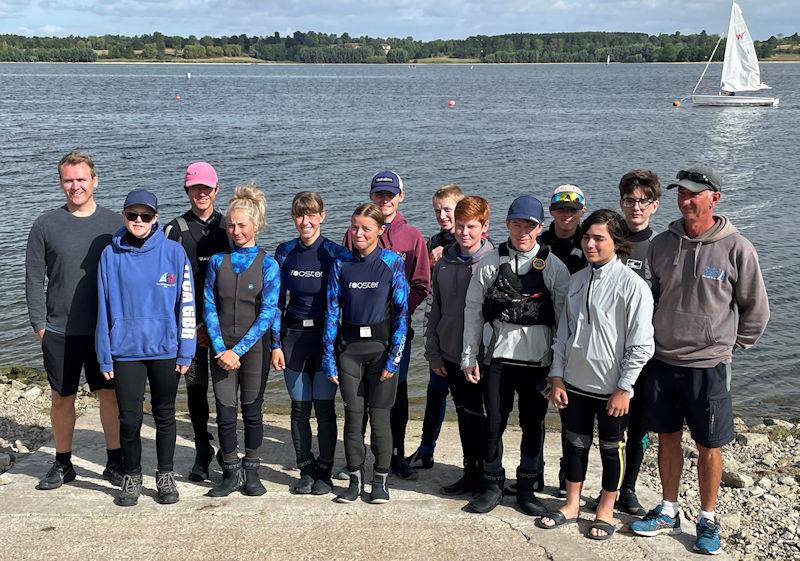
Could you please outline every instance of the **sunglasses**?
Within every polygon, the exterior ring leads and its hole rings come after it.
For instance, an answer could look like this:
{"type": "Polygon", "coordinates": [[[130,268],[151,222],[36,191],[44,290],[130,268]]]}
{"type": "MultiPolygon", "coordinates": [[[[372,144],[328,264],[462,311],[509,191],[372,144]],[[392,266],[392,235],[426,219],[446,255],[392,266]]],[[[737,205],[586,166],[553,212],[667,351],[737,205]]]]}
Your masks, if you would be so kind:
{"type": "Polygon", "coordinates": [[[686,179],[695,183],[703,184],[708,186],[712,188],[712,190],[717,191],[719,190],[709,177],[703,174],[696,172],[691,172],[682,170],[677,172],[677,179],[680,180],[686,179]]]}
{"type": "Polygon", "coordinates": [[[150,223],[155,217],[155,213],[140,213],[129,211],[125,211],[124,214],[125,217],[128,221],[135,222],[137,218],[141,218],[142,222],[146,223],[150,223]]]}
{"type": "Polygon", "coordinates": [[[554,194],[551,199],[551,203],[560,203],[564,202],[569,203],[575,203],[580,205],[584,205],[584,196],[574,192],[566,191],[554,194]]]}

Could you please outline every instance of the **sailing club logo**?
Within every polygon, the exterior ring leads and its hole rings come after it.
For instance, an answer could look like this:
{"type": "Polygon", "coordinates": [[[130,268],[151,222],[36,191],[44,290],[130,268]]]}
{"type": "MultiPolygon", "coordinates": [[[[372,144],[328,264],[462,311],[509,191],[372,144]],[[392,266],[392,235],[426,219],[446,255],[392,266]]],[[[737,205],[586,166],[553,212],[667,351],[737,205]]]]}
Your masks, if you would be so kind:
{"type": "Polygon", "coordinates": [[[157,285],[164,287],[171,287],[175,286],[175,278],[174,274],[166,272],[160,276],[157,285]]]}
{"type": "Polygon", "coordinates": [[[743,33],[736,33],[736,36],[737,40],[743,40],[746,34],[746,32],[741,32],[743,33]]]}

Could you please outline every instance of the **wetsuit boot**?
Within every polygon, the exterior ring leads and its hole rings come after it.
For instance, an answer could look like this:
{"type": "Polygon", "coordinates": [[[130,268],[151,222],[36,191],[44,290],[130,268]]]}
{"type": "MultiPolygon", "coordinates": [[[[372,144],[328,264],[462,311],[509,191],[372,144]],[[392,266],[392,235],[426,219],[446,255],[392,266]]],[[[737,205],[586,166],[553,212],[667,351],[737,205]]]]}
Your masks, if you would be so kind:
{"type": "Polygon", "coordinates": [[[299,480],[292,488],[292,492],[295,494],[311,494],[315,480],[314,476],[316,469],[316,463],[312,455],[311,459],[306,461],[300,468],[300,476],[299,480]]]}
{"type": "Polygon", "coordinates": [[[358,500],[363,492],[363,469],[360,470],[348,472],[350,483],[348,488],[336,498],[336,502],[343,503],[352,503],[358,500]]]}
{"type": "Polygon", "coordinates": [[[216,484],[213,488],[208,491],[207,496],[214,497],[225,497],[236,491],[240,490],[242,486],[244,477],[243,476],[241,459],[230,462],[223,462],[222,468],[223,474],[222,480],[216,484]]]}
{"type": "Polygon", "coordinates": [[[210,479],[210,474],[209,470],[210,464],[214,455],[214,449],[210,443],[214,436],[207,432],[206,437],[196,438],[195,443],[196,453],[194,463],[187,477],[188,480],[194,482],[201,482],[210,479]]]}
{"type": "Polygon", "coordinates": [[[242,494],[249,496],[260,496],[266,494],[266,489],[260,480],[259,475],[260,459],[254,459],[244,458],[242,464],[244,475],[244,481],[241,488],[242,494]]]}
{"type": "Polygon", "coordinates": [[[522,512],[530,516],[542,516],[547,514],[548,510],[545,506],[534,494],[534,490],[540,475],[536,472],[517,468],[517,489],[516,500],[522,512]]]}
{"type": "Polygon", "coordinates": [[[315,480],[311,490],[311,494],[316,495],[323,495],[333,491],[333,484],[331,478],[333,462],[325,462],[318,459],[316,463],[316,467],[315,480]]]}
{"type": "Polygon", "coordinates": [[[472,460],[464,459],[464,469],[461,478],[452,484],[443,486],[440,490],[443,495],[455,495],[478,492],[481,488],[482,478],[478,460],[472,460]]]}
{"type": "Polygon", "coordinates": [[[388,473],[374,472],[369,500],[370,504],[382,504],[387,503],[390,499],[387,484],[388,473]]]}
{"type": "Polygon", "coordinates": [[[505,478],[504,471],[496,474],[484,473],[483,479],[484,487],[482,492],[469,501],[467,508],[470,511],[476,513],[487,513],[491,511],[501,503],[503,498],[505,478]]]}

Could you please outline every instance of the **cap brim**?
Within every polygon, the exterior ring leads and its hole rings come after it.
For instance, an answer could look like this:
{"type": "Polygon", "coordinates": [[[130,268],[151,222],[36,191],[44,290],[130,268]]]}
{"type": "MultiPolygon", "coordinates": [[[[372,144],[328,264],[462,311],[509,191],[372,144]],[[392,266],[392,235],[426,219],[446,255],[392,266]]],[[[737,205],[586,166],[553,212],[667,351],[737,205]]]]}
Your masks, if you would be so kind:
{"type": "Polygon", "coordinates": [[[672,183],[667,186],[667,189],[671,189],[681,187],[685,188],[689,190],[694,193],[699,193],[706,190],[717,191],[709,185],[702,183],[698,183],[691,181],[687,179],[683,179],[676,182],[677,183],[672,183]]]}
{"type": "Polygon", "coordinates": [[[536,223],[538,225],[542,223],[542,221],[536,219],[528,215],[521,215],[514,214],[506,216],[506,221],[513,220],[524,220],[536,223]]]}
{"type": "Polygon", "coordinates": [[[380,185],[370,188],[370,194],[378,192],[389,192],[394,194],[398,194],[402,192],[402,190],[396,187],[392,187],[380,185]]]}
{"type": "Polygon", "coordinates": [[[200,179],[194,179],[184,183],[184,187],[186,187],[186,188],[198,185],[207,186],[207,187],[216,188],[217,186],[216,184],[212,185],[210,185],[208,181],[200,179]]]}

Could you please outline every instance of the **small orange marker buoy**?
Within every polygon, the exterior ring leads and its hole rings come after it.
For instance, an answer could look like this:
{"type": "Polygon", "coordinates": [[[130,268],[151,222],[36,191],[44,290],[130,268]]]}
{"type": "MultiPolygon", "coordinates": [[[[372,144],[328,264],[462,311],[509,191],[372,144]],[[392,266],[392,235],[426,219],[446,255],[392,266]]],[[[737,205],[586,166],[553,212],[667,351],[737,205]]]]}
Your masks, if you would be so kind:
{"type": "Polygon", "coordinates": [[[176,95],[175,98],[176,101],[181,101],[181,97],[180,95],[176,95]]]}
{"type": "Polygon", "coordinates": [[[456,102],[454,99],[450,99],[447,104],[448,108],[455,108],[456,106],[456,102]]]}
{"type": "Polygon", "coordinates": [[[676,99],[676,100],[673,101],[673,106],[677,108],[681,107],[681,101],[676,99]]]}

